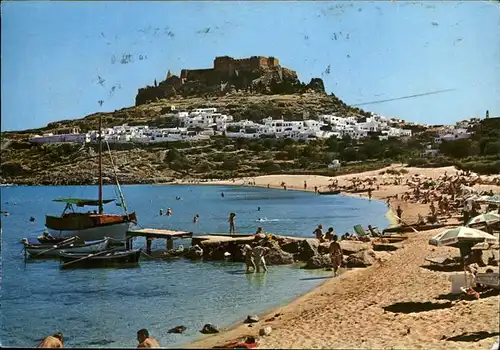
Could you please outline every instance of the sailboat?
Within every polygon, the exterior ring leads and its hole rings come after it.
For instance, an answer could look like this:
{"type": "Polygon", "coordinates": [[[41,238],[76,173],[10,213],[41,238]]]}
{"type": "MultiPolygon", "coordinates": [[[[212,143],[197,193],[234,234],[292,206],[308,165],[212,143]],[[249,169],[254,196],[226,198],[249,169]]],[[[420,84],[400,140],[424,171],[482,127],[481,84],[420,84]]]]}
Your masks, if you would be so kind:
{"type": "Polygon", "coordinates": [[[55,237],[73,237],[78,236],[80,241],[90,241],[101,240],[105,237],[120,240],[125,240],[127,232],[132,224],[137,224],[137,218],[135,212],[128,213],[124,197],[117,179],[116,172],[108,143],[108,148],[115,176],[116,185],[118,190],[121,201],[120,207],[125,210],[123,215],[118,214],[104,213],[103,205],[116,201],[113,199],[103,199],[102,153],[102,120],[99,116],[98,156],[99,164],[98,199],[86,199],[74,198],[54,199],[54,201],[66,204],[65,208],[60,216],[46,215],[46,220],[45,225],[50,236],[55,237]],[[97,207],[97,210],[82,212],[77,212],[75,207],[97,207]]]}

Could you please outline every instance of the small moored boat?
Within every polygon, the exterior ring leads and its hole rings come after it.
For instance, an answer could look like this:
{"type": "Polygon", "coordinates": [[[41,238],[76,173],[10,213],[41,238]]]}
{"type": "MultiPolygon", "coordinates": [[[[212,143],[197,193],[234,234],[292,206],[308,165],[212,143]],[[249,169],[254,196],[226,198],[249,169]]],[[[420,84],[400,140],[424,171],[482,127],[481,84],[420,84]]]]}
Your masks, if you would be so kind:
{"type": "Polygon", "coordinates": [[[132,266],[138,265],[139,260],[141,253],[141,249],[134,250],[129,250],[123,251],[111,250],[99,252],[94,254],[72,253],[68,253],[63,251],[58,254],[62,263],[61,268],[65,269],[68,268],[76,268],[107,267],[132,266]]]}
{"type": "Polygon", "coordinates": [[[339,189],[335,190],[321,191],[318,191],[318,194],[323,195],[333,195],[340,194],[341,192],[341,190],[337,190],[339,189]]]}
{"type": "Polygon", "coordinates": [[[24,244],[25,249],[28,254],[33,258],[51,258],[58,257],[59,253],[63,251],[65,252],[78,253],[89,254],[99,252],[108,249],[110,243],[108,239],[102,239],[104,240],[93,241],[82,244],[73,244],[74,240],[67,240],[66,243],[62,242],[64,244],[30,244],[26,242],[24,244]]]}

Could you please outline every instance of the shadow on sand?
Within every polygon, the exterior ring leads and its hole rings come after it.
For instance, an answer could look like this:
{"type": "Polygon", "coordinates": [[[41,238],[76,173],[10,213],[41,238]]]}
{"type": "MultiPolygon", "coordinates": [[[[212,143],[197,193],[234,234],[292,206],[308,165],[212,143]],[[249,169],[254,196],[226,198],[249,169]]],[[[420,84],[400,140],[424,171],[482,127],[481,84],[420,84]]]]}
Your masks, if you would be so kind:
{"type": "Polygon", "coordinates": [[[439,272],[463,272],[463,266],[459,264],[451,264],[449,265],[422,265],[419,267],[424,268],[432,271],[439,272]]]}
{"type": "Polygon", "coordinates": [[[459,335],[447,338],[446,339],[447,341],[466,342],[475,342],[492,337],[500,336],[500,332],[492,332],[480,331],[478,332],[466,332],[459,335]]]}
{"type": "Polygon", "coordinates": [[[427,302],[399,302],[401,303],[396,303],[382,308],[385,309],[383,310],[395,313],[407,313],[405,314],[421,312],[449,308],[453,306],[452,302],[439,303],[427,302]]]}

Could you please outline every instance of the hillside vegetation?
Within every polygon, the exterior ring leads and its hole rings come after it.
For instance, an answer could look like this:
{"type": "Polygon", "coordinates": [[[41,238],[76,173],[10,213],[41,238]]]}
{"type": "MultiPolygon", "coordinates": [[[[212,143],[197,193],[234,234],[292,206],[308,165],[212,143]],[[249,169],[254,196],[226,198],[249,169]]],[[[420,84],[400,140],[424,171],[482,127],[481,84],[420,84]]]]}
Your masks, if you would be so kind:
{"type": "MultiPolygon", "coordinates": [[[[422,158],[421,153],[435,136],[422,132],[405,141],[393,138],[379,142],[377,135],[364,140],[354,140],[348,137],[341,139],[314,140],[307,142],[270,138],[252,140],[217,137],[207,141],[193,143],[183,142],[149,145],[139,145],[131,143],[110,145],[119,180],[124,183],[148,183],[167,182],[179,178],[197,178],[224,179],[235,177],[287,173],[333,175],[381,168],[393,162],[406,163],[413,166],[432,167],[452,165],[483,174],[500,174],[500,120],[484,120],[476,127],[474,137],[468,140],[444,142],[439,145],[441,156],[434,158],[422,158]],[[333,159],[340,159],[344,166],[339,170],[327,169],[333,159]]],[[[57,144],[34,145],[23,141],[13,141],[7,150],[2,151],[2,182],[28,184],[97,184],[96,145],[57,144]]],[[[114,177],[107,150],[104,156],[104,163],[106,182],[114,177]]]]}

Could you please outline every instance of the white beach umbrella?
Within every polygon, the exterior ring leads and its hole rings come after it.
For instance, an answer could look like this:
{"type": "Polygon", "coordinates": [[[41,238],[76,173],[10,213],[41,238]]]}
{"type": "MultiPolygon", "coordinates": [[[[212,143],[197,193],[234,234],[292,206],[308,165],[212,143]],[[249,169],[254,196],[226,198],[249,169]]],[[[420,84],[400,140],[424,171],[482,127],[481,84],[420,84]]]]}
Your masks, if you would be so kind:
{"type": "Polygon", "coordinates": [[[462,226],[446,230],[433,237],[429,241],[429,245],[442,246],[451,246],[456,245],[460,243],[472,243],[477,242],[498,243],[498,238],[490,234],[483,231],[467,227],[462,226]]]}
{"type": "Polygon", "coordinates": [[[500,215],[494,212],[490,212],[482,214],[481,214],[471,219],[467,222],[466,226],[469,226],[475,224],[482,224],[484,223],[489,225],[495,223],[500,222],[500,215]]]}

